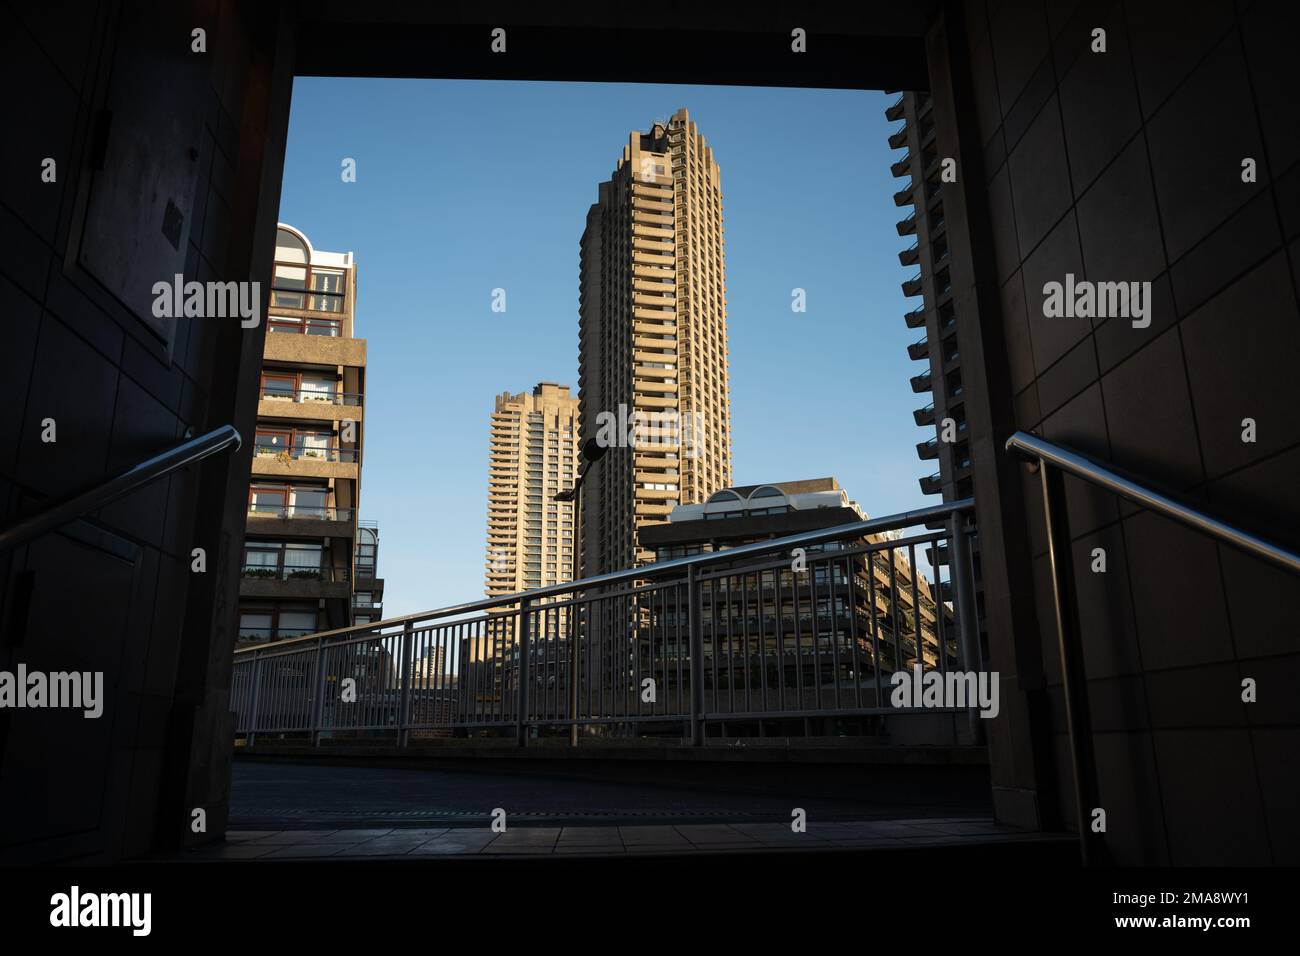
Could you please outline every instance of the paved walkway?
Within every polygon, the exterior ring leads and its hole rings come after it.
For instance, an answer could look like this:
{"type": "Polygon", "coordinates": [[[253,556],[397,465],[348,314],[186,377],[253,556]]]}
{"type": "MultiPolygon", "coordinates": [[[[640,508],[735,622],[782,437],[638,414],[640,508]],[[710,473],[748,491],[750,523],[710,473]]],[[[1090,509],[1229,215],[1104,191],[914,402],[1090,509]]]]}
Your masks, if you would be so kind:
{"type": "Polygon", "coordinates": [[[787,851],[819,851],[917,848],[1044,840],[1042,835],[1000,826],[981,816],[828,822],[809,821],[806,833],[794,833],[788,823],[697,824],[616,826],[510,827],[500,834],[487,827],[383,828],[268,830],[228,830],[226,843],[193,851],[185,856],[193,861],[345,859],[354,858],[415,860],[442,857],[608,856],[787,851]]]}
{"type": "Polygon", "coordinates": [[[525,773],[515,774],[240,761],[233,766],[230,827],[257,830],[367,828],[390,832],[396,827],[486,826],[495,807],[506,808],[511,826],[551,826],[775,823],[788,829],[792,808],[802,807],[811,821],[903,820],[927,817],[967,820],[992,818],[986,791],[975,800],[952,789],[938,794],[934,788],[900,799],[897,790],[886,800],[882,786],[856,785],[830,789],[815,787],[798,773],[786,772],[756,787],[725,786],[717,780],[693,786],[578,779],[525,773]]]}

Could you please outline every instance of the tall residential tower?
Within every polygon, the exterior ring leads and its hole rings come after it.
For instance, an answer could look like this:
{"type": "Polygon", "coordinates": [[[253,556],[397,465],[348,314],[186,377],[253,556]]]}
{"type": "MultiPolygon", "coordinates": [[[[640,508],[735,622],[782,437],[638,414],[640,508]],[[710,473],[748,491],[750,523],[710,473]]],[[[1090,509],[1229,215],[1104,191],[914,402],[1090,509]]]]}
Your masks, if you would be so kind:
{"type": "Polygon", "coordinates": [[[490,444],[486,571],[486,596],[494,597],[571,580],[574,553],[574,504],[555,500],[556,493],[572,488],[576,478],[578,403],[567,386],[542,381],[528,393],[498,395],[490,423],[490,444]]]}
{"type": "Polygon", "coordinates": [[[722,202],[719,169],[712,152],[683,108],[666,123],[655,122],[649,132],[633,131],[610,179],[598,185],[598,202],[589,209],[580,249],[580,400],[582,442],[595,437],[610,448],[590,469],[584,485],[580,575],[589,576],[653,561],[653,552],[638,545],[637,530],[644,525],[666,521],[674,505],[701,502],[731,482],[730,420],[722,202]],[[652,427],[638,434],[637,421],[652,427]]]}

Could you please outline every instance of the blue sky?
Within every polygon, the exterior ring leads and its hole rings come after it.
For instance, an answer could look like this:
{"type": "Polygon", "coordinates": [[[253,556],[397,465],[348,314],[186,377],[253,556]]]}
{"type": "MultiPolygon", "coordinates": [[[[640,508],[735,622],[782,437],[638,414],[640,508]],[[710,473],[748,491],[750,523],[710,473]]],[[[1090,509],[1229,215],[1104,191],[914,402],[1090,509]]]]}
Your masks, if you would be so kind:
{"type": "Polygon", "coordinates": [[[921,495],[916,480],[928,471],[913,448],[925,436],[910,414],[930,398],[912,393],[907,379],[924,368],[904,351],[922,333],[905,327],[900,282],[914,270],[901,268],[895,254],[912,240],[898,237],[890,163],[898,157],[885,142],[896,126],[882,115],[891,98],[877,92],[665,85],[301,78],[295,81],[280,219],[302,229],[318,249],[354,252],[359,267],[357,334],[369,340],[361,517],[380,522],[380,572],[386,578],[385,617],[467,601],[483,594],[488,421],[496,393],[525,391],[544,379],[576,387],[579,238],[599,182],[609,177],[630,133],[685,106],[714,150],[722,174],[731,360],[733,466],[738,485],[834,475],[869,514],[883,515],[934,502],[921,495]],[[791,312],[791,290],[806,289],[807,312],[791,312]],[[491,312],[492,289],[506,289],[507,312],[491,312]],[[357,182],[341,182],[343,158],[356,159],[357,182]]]}

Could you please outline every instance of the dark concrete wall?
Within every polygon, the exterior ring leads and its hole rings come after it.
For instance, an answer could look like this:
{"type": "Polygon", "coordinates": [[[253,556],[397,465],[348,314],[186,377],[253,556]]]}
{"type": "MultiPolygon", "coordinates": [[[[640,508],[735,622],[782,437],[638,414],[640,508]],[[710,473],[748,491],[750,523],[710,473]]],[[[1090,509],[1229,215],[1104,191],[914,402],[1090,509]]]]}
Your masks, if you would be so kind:
{"type": "MultiPolygon", "coordinates": [[[[1006,668],[1017,696],[993,741],[993,777],[1002,815],[1071,821],[1074,815],[1039,478],[1001,451],[1011,429],[1029,430],[1150,479],[1293,547],[1300,543],[1300,420],[1289,397],[1300,361],[1297,265],[1300,238],[1300,96],[1283,2],[1060,2],[983,0],[951,5],[929,40],[937,109],[946,110],[950,150],[962,154],[966,204],[959,214],[970,236],[959,280],[979,319],[960,330],[964,369],[980,348],[984,411],[971,419],[986,573],[994,667],[1006,668]],[[1093,281],[1151,281],[1154,307],[1150,328],[1133,328],[1128,319],[1045,318],[1042,286],[1067,274],[1093,281]],[[1106,53],[1089,51],[1094,27],[1106,29],[1106,53]],[[1258,182],[1242,182],[1242,159],[1256,159],[1258,182]],[[1257,421],[1258,441],[1242,442],[1244,418],[1257,421]],[[1049,711],[1052,740],[1034,739],[1049,711]]],[[[1067,495],[1107,844],[1120,862],[1253,864],[1300,862],[1294,795],[1300,790],[1300,652],[1293,619],[1300,586],[1295,578],[1068,478],[1067,495]],[[1242,703],[1241,680],[1258,681],[1259,702],[1242,703]],[[1096,547],[1106,549],[1107,572],[1089,570],[1096,547]]]]}
{"type": "MultiPolygon", "coordinates": [[[[47,497],[90,485],[194,434],[231,423],[250,436],[264,324],[244,331],[236,319],[156,320],[151,313],[151,285],[180,271],[187,280],[259,280],[267,290],[291,78],[278,9],[230,0],[134,0],[122,3],[0,3],[6,144],[0,159],[0,308],[5,330],[0,355],[0,506],[8,519],[47,497]],[[191,52],[192,29],[206,29],[207,53],[191,52]],[[56,159],[57,182],[40,181],[43,158],[56,159]],[[56,419],[57,442],[40,440],[45,418],[56,419]]],[[[205,808],[209,835],[223,830],[231,739],[227,695],[236,610],[238,560],[251,441],[239,452],[189,467],[130,495],[83,521],[0,557],[0,669],[104,670],[106,706],[98,721],[65,711],[8,711],[0,714],[0,860],[114,859],[206,837],[190,833],[190,809],[205,808]],[[191,548],[206,549],[207,573],[191,573],[191,548]]]]}

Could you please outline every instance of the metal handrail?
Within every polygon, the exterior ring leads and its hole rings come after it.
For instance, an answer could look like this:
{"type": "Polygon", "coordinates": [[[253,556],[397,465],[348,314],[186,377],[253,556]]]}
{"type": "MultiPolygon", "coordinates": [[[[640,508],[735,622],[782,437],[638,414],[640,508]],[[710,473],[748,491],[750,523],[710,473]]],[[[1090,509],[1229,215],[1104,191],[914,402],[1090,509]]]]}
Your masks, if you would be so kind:
{"type": "Polygon", "coordinates": [[[225,425],[197,438],[191,439],[141,462],[108,480],[85,490],[48,502],[41,502],[33,512],[11,524],[0,535],[0,553],[10,550],[101,508],[146,484],[188,465],[230,448],[238,450],[242,441],[238,432],[232,425],[225,425]]]}
{"type": "Polygon", "coordinates": [[[844,524],[783,537],[758,541],[717,552],[710,552],[671,559],[582,579],[426,611],[369,623],[325,631],[286,640],[235,649],[235,655],[263,652],[297,642],[312,641],[349,634],[368,633],[386,628],[489,610],[499,607],[538,601],[571,593],[650,579],[712,563],[729,563],[747,557],[919,525],[973,511],[974,499],[969,497],[894,515],[844,524]]]}
{"type": "Polygon", "coordinates": [[[1234,527],[1084,455],[1024,432],[1016,432],[1006,441],[1006,449],[1038,465],[1047,537],[1047,556],[1051,576],[1066,725],[1072,768],[1076,822],[1083,865],[1108,861],[1109,853],[1102,834],[1092,829],[1090,817],[1101,801],[1096,761],[1068,513],[1065,497],[1064,474],[1071,474],[1249,554],[1260,557],[1300,574],[1300,555],[1242,529],[1234,527]]]}
{"type": "Polygon", "coordinates": [[[1296,573],[1300,573],[1300,554],[1216,518],[1194,507],[1144,485],[1116,470],[1079,453],[1024,432],[1016,432],[1006,441],[1006,448],[1029,458],[1037,459],[1108,490],[1144,507],[1180,522],[1235,548],[1264,559],[1296,573]]]}

